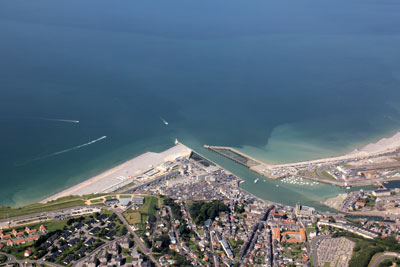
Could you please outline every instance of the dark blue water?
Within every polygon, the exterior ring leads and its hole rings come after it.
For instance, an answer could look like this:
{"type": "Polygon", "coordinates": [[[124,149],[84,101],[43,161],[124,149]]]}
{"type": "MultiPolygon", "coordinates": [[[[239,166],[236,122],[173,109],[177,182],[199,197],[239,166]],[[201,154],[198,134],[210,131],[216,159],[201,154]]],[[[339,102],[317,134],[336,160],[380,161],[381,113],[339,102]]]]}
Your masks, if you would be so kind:
{"type": "Polygon", "coordinates": [[[266,160],[280,162],[295,161],[340,154],[383,135],[389,135],[400,129],[400,4],[396,1],[217,1],[130,1],[118,2],[98,0],[57,2],[48,0],[34,1],[2,0],[0,7],[0,204],[15,205],[37,200],[148,150],[160,151],[170,146],[175,138],[197,149],[203,144],[227,145],[238,147],[266,160]],[[105,135],[107,139],[61,154],[49,155],[87,143],[105,135]],[[80,124],[45,120],[41,118],[51,118],[79,120],[80,124]],[[163,124],[160,117],[168,120],[169,126],[163,124]]]}
{"type": "Polygon", "coordinates": [[[389,181],[391,182],[387,182],[389,183],[384,186],[390,189],[399,188],[400,188],[400,181],[389,181]]]}

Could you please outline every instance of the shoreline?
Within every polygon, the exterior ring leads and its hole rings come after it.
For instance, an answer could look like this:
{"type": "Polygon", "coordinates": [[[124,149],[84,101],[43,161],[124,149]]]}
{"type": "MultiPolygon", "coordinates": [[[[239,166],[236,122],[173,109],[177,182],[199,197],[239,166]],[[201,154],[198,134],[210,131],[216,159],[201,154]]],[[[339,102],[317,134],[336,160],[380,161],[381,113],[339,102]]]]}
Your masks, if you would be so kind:
{"type": "MultiPolygon", "coordinates": [[[[43,203],[63,197],[74,195],[80,195],[105,192],[108,189],[113,189],[113,186],[122,186],[133,182],[135,176],[143,174],[151,168],[156,162],[161,163],[168,157],[177,154],[187,153],[194,150],[180,143],[178,143],[168,149],[158,153],[148,152],[132,158],[120,164],[87,179],[42,199],[39,203],[43,203]],[[109,188],[99,187],[106,182],[110,183],[110,179],[128,168],[132,176],[124,182],[120,182],[118,185],[112,184],[109,188]]],[[[368,156],[390,152],[400,147],[400,131],[389,138],[382,138],[375,143],[370,143],[359,150],[355,150],[342,156],[333,157],[307,161],[292,163],[271,165],[266,163],[261,160],[254,158],[232,148],[228,147],[215,147],[218,148],[227,148],[236,152],[240,155],[260,164],[260,165],[248,167],[249,169],[265,176],[265,172],[260,167],[268,170],[275,168],[299,166],[307,164],[313,164],[326,163],[346,159],[353,159],[359,157],[363,158],[368,156]]],[[[253,195],[250,191],[248,193],[253,195]]],[[[273,203],[273,201],[267,201],[273,203]]]]}
{"type": "Polygon", "coordinates": [[[39,203],[44,203],[64,197],[74,195],[83,195],[97,193],[106,193],[107,189],[112,189],[116,187],[121,187],[130,183],[134,182],[135,178],[152,169],[158,164],[160,164],[166,160],[171,158],[175,158],[188,153],[188,152],[193,150],[182,144],[179,143],[166,150],[158,153],[152,152],[146,152],[140,155],[134,157],[120,164],[83,181],[42,199],[39,203]],[[128,175],[126,179],[121,181],[121,177],[126,175],[128,175]],[[103,186],[109,186],[106,188],[103,186]]]}
{"type": "MultiPolygon", "coordinates": [[[[272,164],[265,162],[261,159],[255,158],[234,148],[230,147],[204,145],[204,148],[210,150],[246,167],[251,170],[270,179],[277,179],[282,178],[289,174],[293,175],[297,175],[297,168],[303,168],[313,166],[317,166],[333,164],[341,164],[344,162],[358,161],[368,159],[374,157],[380,157],[387,156],[391,153],[396,153],[400,148],[400,132],[399,132],[388,138],[380,138],[377,142],[368,144],[359,149],[356,149],[346,154],[332,157],[322,158],[314,160],[280,164],[272,164]]],[[[325,182],[342,186],[346,186],[346,184],[338,181],[327,180],[325,182]]],[[[362,181],[359,185],[366,185],[362,181]]]]}

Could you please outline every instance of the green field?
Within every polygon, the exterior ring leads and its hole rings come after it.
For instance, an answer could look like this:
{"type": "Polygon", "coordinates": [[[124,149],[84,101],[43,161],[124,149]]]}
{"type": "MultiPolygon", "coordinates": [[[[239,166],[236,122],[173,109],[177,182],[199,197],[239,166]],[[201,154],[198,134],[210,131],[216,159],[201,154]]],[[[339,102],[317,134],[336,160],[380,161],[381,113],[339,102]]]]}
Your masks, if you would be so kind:
{"type": "Polygon", "coordinates": [[[336,180],[332,175],[325,171],[323,171],[322,174],[323,176],[329,179],[336,180]]]}
{"type": "Polygon", "coordinates": [[[159,197],[151,196],[145,196],[145,200],[143,205],[137,210],[134,210],[136,211],[130,209],[125,212],[124,215],[128,222],[128,223],[133,224],[139,224],[144,222],[147,218],[149,215],[155,216],[159,207],[159,197]]]}
{"type": "Polygon", "coordinates": [[[103,203],[103,199],[101,198],[99,199],[90,200],[90,203],[93,204],[102,204],[103,203]]]}
{"type": "Polygon", "coordinates": [[[69,197],[62,198],[52,201],[48,202],[44,204],[40,203],[36,203],[21,207],[17,208],[13,208],[6,206],[0,206],[0,218],[4,218],[8,216],[13,217],[24,215],[49,211],[85,205],[85,202],[82,197],[78,196],[71,196],[69,197]]]}

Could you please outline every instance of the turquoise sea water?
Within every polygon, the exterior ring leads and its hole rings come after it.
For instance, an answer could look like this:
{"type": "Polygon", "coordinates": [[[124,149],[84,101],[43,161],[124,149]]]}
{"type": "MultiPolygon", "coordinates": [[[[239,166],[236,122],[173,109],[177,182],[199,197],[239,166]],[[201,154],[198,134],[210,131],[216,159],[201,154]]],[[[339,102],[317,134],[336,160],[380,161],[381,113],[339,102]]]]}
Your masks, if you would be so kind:
{"type": "MultiPolygon", "coordinates": [[[[400,4],[395,1],[326,1],[308,0],[299,2],[287,1],[201,1],[197,3],[184,1],[137,1],[115,2],[99,0],[54,2],[49,0],[33,1],[3,0],[0,6],[0,205],[19,205],[35,201],[76,183],[146,151],[160,151],[170,147],[176,138],[251,181],[255,175],[202,149],[203,144],[233,146],[269,162],[290,162],[341,154],[400,129],[400,4]],[[46,119],[80,120],[79,124],[46,119]],[[102,135],[107,138],[91,144],[102,135]],[[161,118],[169,122],[168,126],[164,125],[161,118]]],[[[264,182],[262,186],[247,188],[253,193],[270,200],[292,204],[298,199],[307,204],[314,204],[342,190],[322,184],[318,190],[284,186],[276,187],[274,182],[264,182]]]]}

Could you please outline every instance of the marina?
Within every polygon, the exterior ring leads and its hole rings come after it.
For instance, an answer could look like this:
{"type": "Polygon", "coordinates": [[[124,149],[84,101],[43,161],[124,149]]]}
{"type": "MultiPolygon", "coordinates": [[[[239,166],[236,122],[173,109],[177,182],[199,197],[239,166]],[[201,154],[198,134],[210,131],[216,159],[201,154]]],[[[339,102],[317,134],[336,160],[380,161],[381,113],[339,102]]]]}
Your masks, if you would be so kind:
{"type": "Polygon", "coordinates": [[[315,181],[310,181],[312,180],[305,179],[301,177],[291,176],[284,178],[280,180],[282,183],[293,184],[291,185],[308,186],[314,186],[319,185],[319,182],[315,181]]]}

